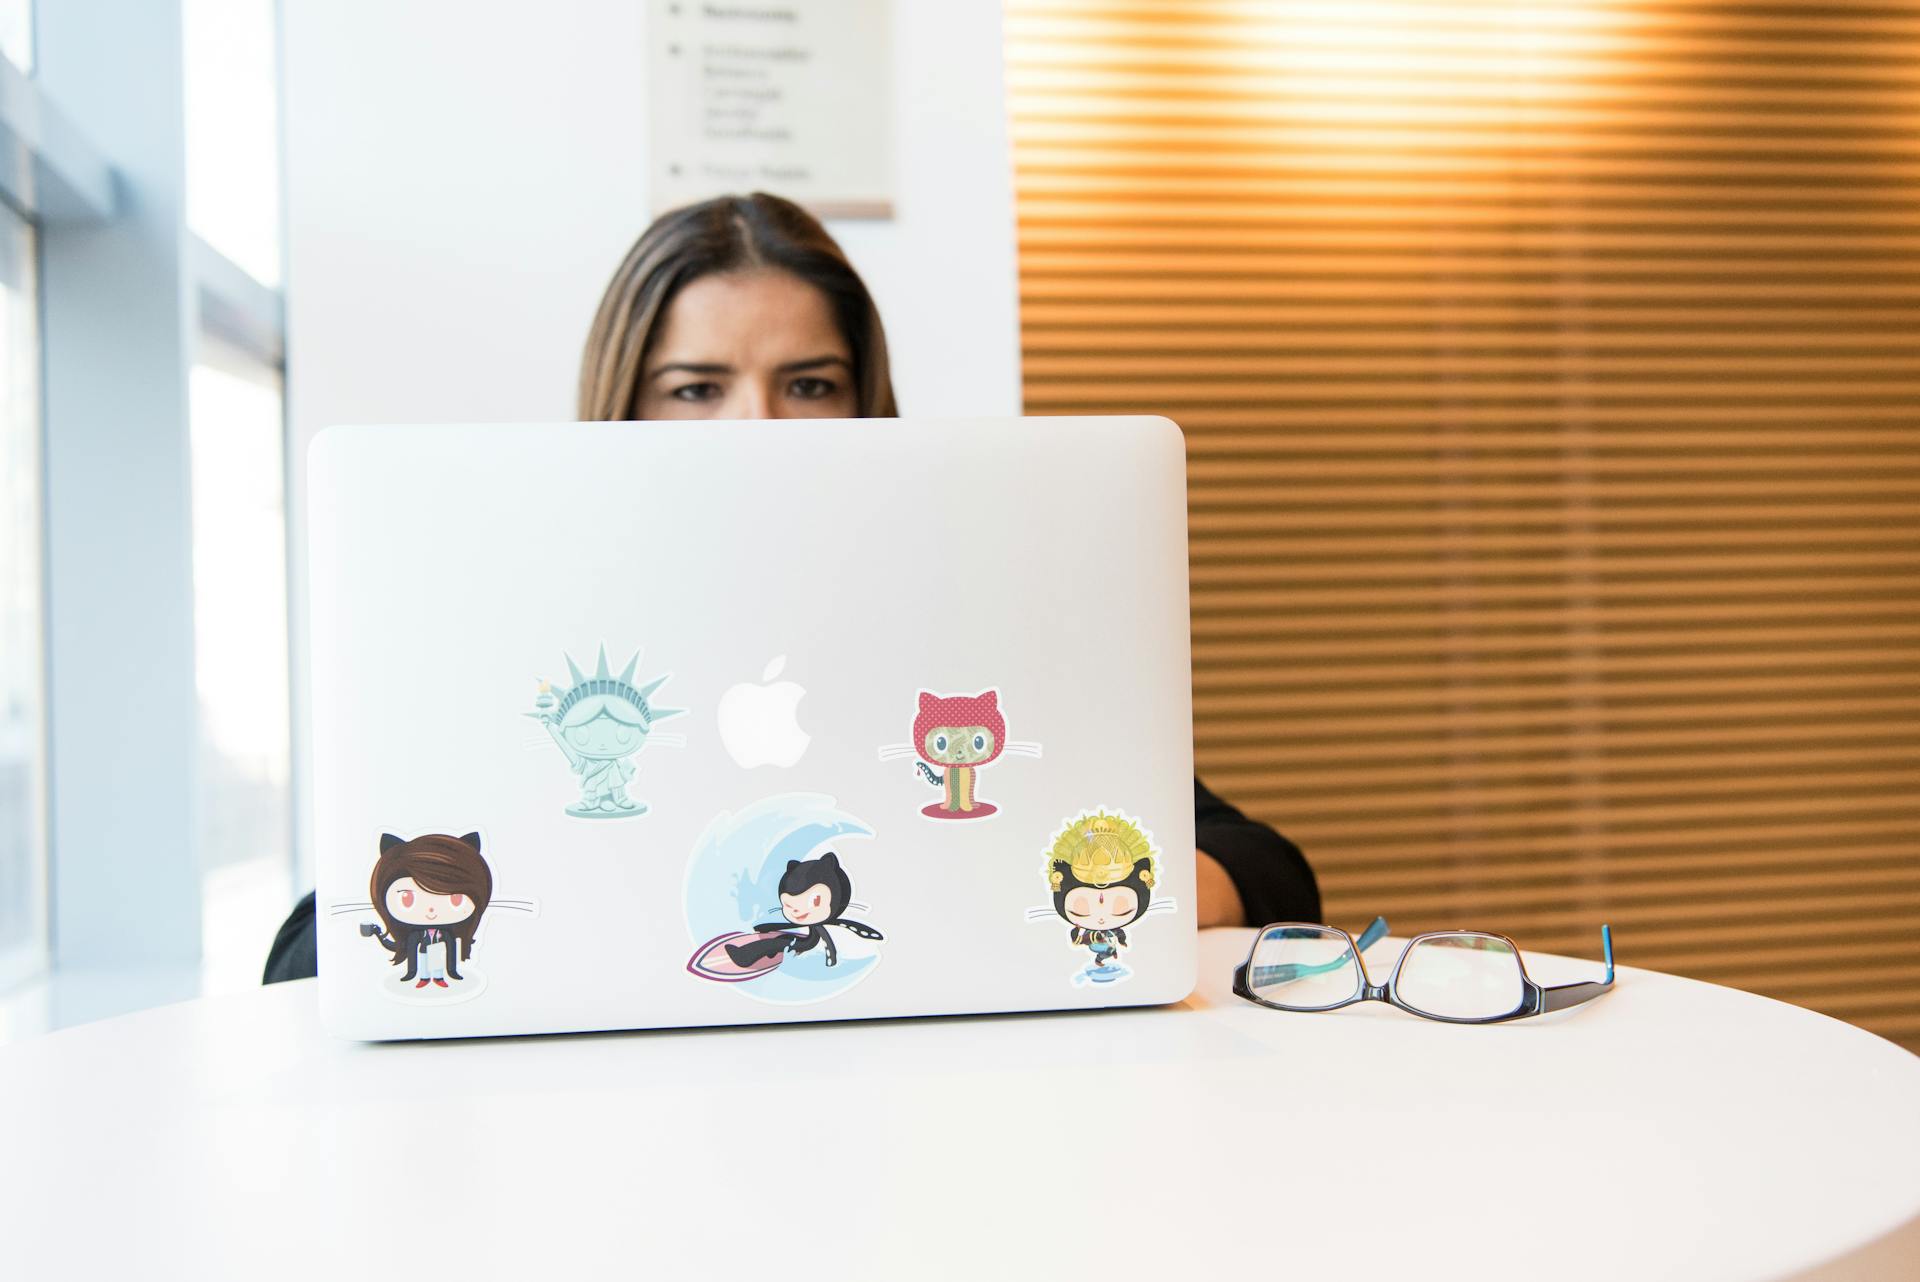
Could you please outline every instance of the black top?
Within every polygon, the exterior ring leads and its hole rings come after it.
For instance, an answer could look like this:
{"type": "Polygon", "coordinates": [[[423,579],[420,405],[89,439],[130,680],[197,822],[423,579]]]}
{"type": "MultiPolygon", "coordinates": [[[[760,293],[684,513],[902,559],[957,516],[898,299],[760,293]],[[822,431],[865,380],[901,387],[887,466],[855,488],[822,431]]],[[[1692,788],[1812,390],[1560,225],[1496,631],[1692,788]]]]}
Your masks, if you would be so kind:
{"type": "MultiPolygon", "coordinates": [[[[1211,792],[1195,778],[1195,816],[1196,846],[1222,864],[1240,895],[1248,925],[1259,926],[1278,921],[1321,921],[1320,897],[1313,872],[1298,847],[1274,829],[1247,816],[1211,792]]],[[[311,892],[300,900],[275,937],[264,972],[263,984],[310,977],[317,975],[315,895],[311,892]]]]}
{"type": "Polygon", "coordinates": [[[1298,847],[1272,827],[1252,819],[1211,792],[1195,778],[1195,827],[1197,848],[1209,854],[1223,866],[1241,896],[1246,925],[1257,927],[1280,921],[1321,922],[1321,902],[1315,875],[1298,847]]]}

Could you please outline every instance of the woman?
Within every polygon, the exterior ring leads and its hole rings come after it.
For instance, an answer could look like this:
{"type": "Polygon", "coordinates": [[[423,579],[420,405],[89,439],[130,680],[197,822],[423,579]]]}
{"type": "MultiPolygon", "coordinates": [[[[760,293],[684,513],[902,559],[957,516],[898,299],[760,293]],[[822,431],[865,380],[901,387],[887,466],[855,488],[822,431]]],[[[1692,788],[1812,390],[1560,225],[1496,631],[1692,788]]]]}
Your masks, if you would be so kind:
{"type": "MultiPolygon", "coordinates": [[[[881,319],[863,282],[825,229],[798,206],[772,195],[719,197],[663,215],[637,242],[613,277],[592,325],[583,358],[578,409],[582,420],[897,416],[881,319]]],[[[1211,794],[1195,780],[1200,925],[1264,924],[1276,920],[1320,920],[1320,904],[1313,873],[1294,844],[1211,794]]]]}
{"type": "MultiPolygon", "coordinates": [[[[801,208],[779,197],[757,193],[718,198],[664,214],[641,236],[613,276],[592,323],[582,358],[578,411],[581,420],[897,417],[882,321],[865,285],[827,231],[801,208]]],[[[1198,915],[1201,926],[1259,924],[1280,920],[1319,921],[1320,903],[1315,878],[1297,846],[1213,795],[1195,779],[1198,915]]],[[[266,983],[315,974],[311,894],[282,927],[268,961],[266,983]]]]}

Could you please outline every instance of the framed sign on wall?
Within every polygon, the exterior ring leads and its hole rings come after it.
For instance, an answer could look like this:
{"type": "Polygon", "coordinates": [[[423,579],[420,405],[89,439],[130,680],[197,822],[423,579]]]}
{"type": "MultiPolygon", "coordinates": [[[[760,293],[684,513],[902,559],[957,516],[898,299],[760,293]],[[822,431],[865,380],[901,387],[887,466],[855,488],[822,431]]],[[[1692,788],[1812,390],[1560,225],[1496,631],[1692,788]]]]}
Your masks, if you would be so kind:
{"type": "Polygon", "coordinates": [[[824,218],[891,218],[894,202],[891,0],[651,0],[648,16],[648,110],[651,140],[650,203],[655,213],[729,192],[767,190],[797,201],[824,218]]]}

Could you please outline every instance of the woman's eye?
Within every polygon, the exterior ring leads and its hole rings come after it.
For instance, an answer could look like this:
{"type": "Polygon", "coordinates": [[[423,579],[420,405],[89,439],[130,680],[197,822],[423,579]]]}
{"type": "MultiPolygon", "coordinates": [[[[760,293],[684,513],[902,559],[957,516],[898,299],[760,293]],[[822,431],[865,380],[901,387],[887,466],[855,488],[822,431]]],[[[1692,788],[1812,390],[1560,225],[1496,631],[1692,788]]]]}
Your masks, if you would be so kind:
{"type": "Polygon", "coordinates": [[[450,896],[451,905],[455,908],[463,906],[464,896],[456,893],[450,896]]]}
{"type": "Polygon", "coordinates": [[[823,399],[837,392],[837,387],[831,380],[810,376],[795,379],[790,385],[788,393],[798,399],[823,399]]]}
{"type": "Polygon", "coordinates": [[[723,393],[717,383],[706,382],[678,386],[669,393],[675,399],[691,402],[701,402],[716,399],[723,393]]]}
{"type": "Polygon", "coordinates": [[[400,900],[403,907],[410,908],[414,905],[414,893],[410,890],[403,890],[400,895],[400,900]]]}

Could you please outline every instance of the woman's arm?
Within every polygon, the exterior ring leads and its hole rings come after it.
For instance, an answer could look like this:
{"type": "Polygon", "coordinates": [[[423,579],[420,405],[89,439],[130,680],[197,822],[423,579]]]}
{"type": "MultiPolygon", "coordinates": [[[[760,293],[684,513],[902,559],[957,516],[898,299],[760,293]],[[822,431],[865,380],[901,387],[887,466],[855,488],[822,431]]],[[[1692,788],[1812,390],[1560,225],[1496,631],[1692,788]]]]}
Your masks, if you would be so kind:
{"type": "Polygon", "coordinates": [[[1253,820],[1211,792],[1195,778],[1198,914],[1199,925],[1262,925],[1277,921],[1321,921],[1321,903],[1315,876],[1299,848],[1268,825],[1253,820]]]}
{"type": "Polygon", "coordinates": [[[1197,849],[1196,874],[1200,927],[1246,925],[1244,904],[1231,876],[1220,862],[1204,850],[1197,849]]]}

